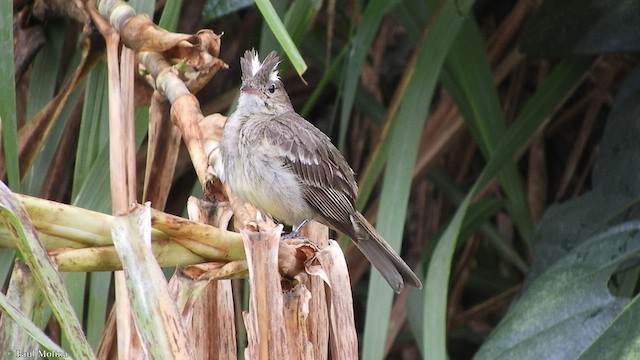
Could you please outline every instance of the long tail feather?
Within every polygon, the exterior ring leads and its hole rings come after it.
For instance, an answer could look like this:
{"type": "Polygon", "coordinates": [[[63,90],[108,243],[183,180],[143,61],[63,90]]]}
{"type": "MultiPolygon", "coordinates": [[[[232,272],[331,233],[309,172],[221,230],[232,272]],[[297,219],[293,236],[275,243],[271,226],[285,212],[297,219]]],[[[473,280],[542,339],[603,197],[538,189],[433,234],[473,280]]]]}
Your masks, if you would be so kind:
{"type": "Polygon", "coordinates": [[[358,212],[350,218],[356,231],[357,239],[353,239],[356,245],[373,265],[374,265],[394,290],[395,292],[400,293],[405,284],[413,286],[417,288],[422,288],[422,283],[408,265],[404,261],[388,244],[370,223],[366,219],[363,215],[358,212]]]}

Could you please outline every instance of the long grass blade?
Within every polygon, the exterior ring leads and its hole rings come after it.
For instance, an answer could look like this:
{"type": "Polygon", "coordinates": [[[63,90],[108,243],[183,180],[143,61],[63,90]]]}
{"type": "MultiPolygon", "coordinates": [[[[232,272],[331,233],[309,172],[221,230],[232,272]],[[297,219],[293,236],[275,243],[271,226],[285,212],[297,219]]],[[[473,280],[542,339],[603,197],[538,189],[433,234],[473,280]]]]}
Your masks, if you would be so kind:
{"type": "Polygon", "coordinates": [[[0,182],[0,193],[1,201],[0,214],[7,227],[11,228],[16,236],[16,245],[24,257],[25,262],[29,265],[35,279],[45,296],[63,330],[71,339],[69,343],[73,355],[79,358],[91,359],[95,357],[85,337],[80,323],[74,312],[60,275],[56,270],[41,243],[38,239],[34,228],[21,204],[4,184],[0,182]]]}
{"type": "MultiPolygon", "coordinates": [[[[464,25],[447,58],[445,66],[447,76],[443,78],[443,83],[452,95],[465,119],[467,125],[485,157],[490,158],[496,146],[506,131],[506,126],[500,102],[485,53],[481,36],[475,22],[470,19],[464,25]]],[[[498,179],[508,198],[507,208],[527,246],[533,231],[533,224],[521,177],[513,161],[504,167],[498,175],[498,179]]]]}
{"type": "MultiPolygon", "coordinates": [[[[47,320],[51,313],[46,309],[44,296],[34,279],[30,270],[24,261],[16,259],[13,271],[9,285],[6,294],[7,300],[13,304],[31,322],[39,328],[43,328],[46,324],[47,320]]],[[[25,351],[34,351],[38,349],[38,343],[30,334],[23,330],[21,324],[14,321],[10,321],[6,315],[0,315],[0,349],[21,349],[25,351]]]]}
{"type": "MultiPolygon", "coordinates": [[[[496,228],[491,223],[487,222],[480,227],[480,231],[483,236],[507,262],[509,262],[519,270],[523,274],[527,273],[529,266],[523,258],[517,252],[509,241],[499,234],[496,228]]],[[[437,167],[430,170],[428,176],[430,180],[456,208],[458,207],[464,199],[465,194],[459,189],[442,168],[437,167]]]]}
{"type": "Polygon", "coordinates": [[[13,53],[13,2],[3,1],[0,4],[0,48],[4,49],[5,56],[0,57],[0,83],[3,93],[0,97],[0,119],[2,134],[4,165],[7,172],[9,186],[13,191],[20,192],[20,178],[18,154],[18,146],[16,104],[15,67],[13,53]]]}
{"type": "MultiPolygon", "coordinates": [[[[389,149],[388,158],[394,160],[388,162],[385,171],[385,183],[381,195],[377,227],[383,236],[395,250],[400,248],[406,216],[413,171],[417,155],[418,146],[429,109],[430,100],[433,95],[445,57],[474,1],[447,1],[435,17],[424,41],[419,48],[415,63],[407,76],[406,91],[400,103],[389,132],[389,149]]],[[[376,272],[371,277],[368,299],[377,299],[367,303],[367,319],[364,332],[363,359],[382,359],[384,352],[384,348],[393,296],[382,276],[376,272]]]]}
{"type": "Polygon", "coordinates": [[[107,105],[106,78],[106,67],[104,63],[98,63],[88,76],[83,107],[81,124],[78,139],[72,189],[72,199],[76,198],[79,191],[86,182],[89,171],[95,163],[99,153],[104,148],[108,138],[107,125],[107,105]]]}
{"type": "Polygon", "coordinates": [[[166,3],[158,24],[161,27],[167,30],[171,31],[175,31],[177,27],[180,17],[180,13],[182,6],[183,0],[168,0],[166,3]]]}
{"type": "Polygon", "coordinates": [[[300,76],[307,70],[307,66],[295,44],[273,6],[269,0],[257,0],[256,5],[262,14],[264,19],[287,55],[293,66],[300,76]]]}
{"type": "Polygon", "coordinates": [[[358,85],[362,68],[372,42],[383,18],[400,1],[396,0],[374,0],[369,2],[362,16],[362,22],[353,38],[346,63],[343,90],[343,98],[339,122],[340,128],[338,142],[338,148],[343,149],[346,142],[346,135],[358,85]]]}
{"type": "MultiPolygon", "coordinates": [[[[12,304],[4,294],[0,293],[0,306],[5,316],[9,316],[15,323],[20,324],[21,328],[25,331],[42,346],[47,350],[42,352],[44,353],[50,352],[48,358],[62,359],[69,358],[69,354],[52,340],[21,311],[16,306],[12,304]]],[[[28,352],[25,348],[9,347],[11,348],[3,348],[3,355],[8,359],[12,359],[22,357],[26,357],[28,352]]],[[[3,321],[10,321],[7,319],[3,316],[3,321]]]]}

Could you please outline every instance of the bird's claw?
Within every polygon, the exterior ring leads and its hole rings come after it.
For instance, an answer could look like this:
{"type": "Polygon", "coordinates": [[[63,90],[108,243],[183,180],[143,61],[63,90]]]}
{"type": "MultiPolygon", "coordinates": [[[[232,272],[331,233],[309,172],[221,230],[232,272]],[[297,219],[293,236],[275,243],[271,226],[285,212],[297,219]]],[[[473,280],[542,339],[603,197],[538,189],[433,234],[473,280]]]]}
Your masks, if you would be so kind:
{"type": "Polygon", "coordinates": [[[281,239],[296,239],[307,240],[309,239],[305,236],[303,236],[299,235],[299,231],[292,231],[281,235],[281,239]]]}
{"type": "Polygon", "coordinates": [[[307,240],[307,237],[304,236],[300,236],[299,234],[302,228],[308,223],[308,219],[305,219],[297,226],[290,232],[285,234],[281,236],[281,238],[286,239],[296,239],[294,238],[307,240]]]}

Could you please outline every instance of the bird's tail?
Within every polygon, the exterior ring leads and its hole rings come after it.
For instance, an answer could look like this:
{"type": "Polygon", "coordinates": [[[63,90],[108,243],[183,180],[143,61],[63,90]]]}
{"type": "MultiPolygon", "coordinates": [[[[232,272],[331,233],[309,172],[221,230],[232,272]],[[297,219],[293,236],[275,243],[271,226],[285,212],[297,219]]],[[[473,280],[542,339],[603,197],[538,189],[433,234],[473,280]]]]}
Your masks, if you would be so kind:
{"type": "Polygon", "coordinates": [[[351,218],[357,237],[354,241],[355,244],[367,258],[378,270],[397,294],[401,292],[405,284],[413,286],[417,288],[422,288],[422,283],[408,265],[404,261],[391,247],[361,213],[357,212],[351,218]]]}

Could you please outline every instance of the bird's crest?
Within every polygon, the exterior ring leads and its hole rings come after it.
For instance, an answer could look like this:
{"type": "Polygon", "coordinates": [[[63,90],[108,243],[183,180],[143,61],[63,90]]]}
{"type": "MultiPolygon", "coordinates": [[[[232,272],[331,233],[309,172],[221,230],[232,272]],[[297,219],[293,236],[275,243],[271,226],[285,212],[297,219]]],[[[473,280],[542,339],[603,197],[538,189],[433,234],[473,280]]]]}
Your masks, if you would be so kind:
{"type": "Polygon", "coordinates": [[[244,83],[252,79],[265,83],[279,80],[278,70],[279,60],[277,53],[273,50],[261,63],[258,54],[254,49],[245,51],[244,57],[240,60],[242,72],[242,82],[244,83]]]}

